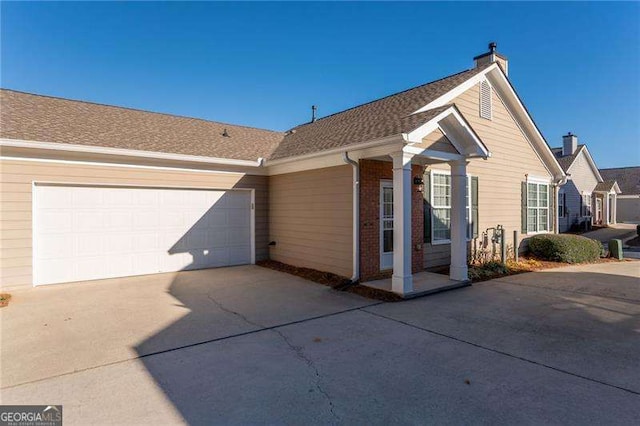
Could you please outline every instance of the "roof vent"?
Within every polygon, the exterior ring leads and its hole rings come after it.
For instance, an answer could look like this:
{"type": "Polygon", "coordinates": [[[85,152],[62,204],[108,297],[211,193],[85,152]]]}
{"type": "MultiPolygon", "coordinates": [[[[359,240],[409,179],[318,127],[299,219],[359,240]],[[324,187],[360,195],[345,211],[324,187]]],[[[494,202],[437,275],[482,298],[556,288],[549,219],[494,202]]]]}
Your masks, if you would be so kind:
{"type": "Polygon", "coordinates": [[[226,127],[223,131],[222,136],[225,137],[230,137],[229,132],[228,134],[226,127]]]}
{"type": "Polygon", "coordinates": [[[311,110],[312,108],[312,115],[311,122],[315,122],[316,121],[316,117],[317,107],[316,105],[312,105],[311,110]]]}
{"type": "Polygon", "coordinates": [[[479,105],[480,117],[485,119],[492,120],[492,91],[491,86],[487,80],[485,80],[480,83],[480,96],[479,105]]]}

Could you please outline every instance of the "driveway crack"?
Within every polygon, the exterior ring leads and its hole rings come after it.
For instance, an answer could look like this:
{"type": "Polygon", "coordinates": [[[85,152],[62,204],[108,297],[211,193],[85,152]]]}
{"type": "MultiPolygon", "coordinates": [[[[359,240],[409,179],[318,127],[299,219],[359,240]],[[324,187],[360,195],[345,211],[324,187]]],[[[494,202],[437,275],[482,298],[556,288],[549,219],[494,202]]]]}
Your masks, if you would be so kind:
{"type": "Polygon", "coordinates": [[[299,359],[306,363],[307,366],[314,372],[315,378],[315,388],[324,396],[328,403],[331,415],[338,421],[340,420],[339,416],[335,413],[332,399],[326,390],[321,385],[322,377],[319,370],[312,360],[304,354],[302,347],[294,345],[279,329],[272,329],[273,332],[280,336],[287,345],[296,355],[299,359]]]}
{"type": "Polygon", "coordinates": [[[238,317],[248,324],[254,326],[261,328],[264,328],[264,326],[258,323],[252,321],[242,314],[236,311],[230,309],[226,307],[220,302],[208,293],[207,294],[207,298],[212,302],[220,309],[225,312],[236,316],[238,317]]]}
{"type": "MultiPolygon", "coordinates": [[[[302,347],[294,345],[280,330],[273,328],[269,331],[271,331],[279,336],[291,350],[295,353],[296,357],[303,361],[313,372],[315,377],[315,387],[325,398],[329,405],[329,410],[332,416],[338,421],[340,420],[339,416],[335,413],[333,401],[328,393],[321,385],[321,380],[322,378],[319,370],[312,360],[304,354],[302,347]]],[[[257,327],[264,328],[264,326],[250,320],[242,314],[226,307],[209,293],[207,293],[208,299],[224,312],[234,315],[240,318],[246,323],[257,327]]]]}

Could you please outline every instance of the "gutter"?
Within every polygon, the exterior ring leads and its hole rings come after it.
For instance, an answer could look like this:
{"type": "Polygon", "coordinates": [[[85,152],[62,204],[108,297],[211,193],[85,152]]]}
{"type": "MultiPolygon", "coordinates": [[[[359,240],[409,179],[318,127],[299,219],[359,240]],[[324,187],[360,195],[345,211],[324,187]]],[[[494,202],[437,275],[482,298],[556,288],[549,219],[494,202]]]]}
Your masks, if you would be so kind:
{"type": "Polygon", "coordinates": [[[143,158],[189,162],[194,162],[246,167],[264,167],[264,159],[260,158],[256,160],[242,160],[200,156],[184,154],[163,153],[159,152],[93,146],[73,144],[32,141],[2,138],[0,141],[0,147],[9,147],[63,151],[78,152],[107,155],[114,155],[143,158]]]}
{"type": "Polygon", "coordinates": [[[353,230],[353,248],[352,252],[353,260],[353,272],[350,283],[341,287],[341,291],[347,287],[358,283],[360,272],[360,262],[359,258],[360,254],[359,239],[360,234],[359,221],[359,216],[360,208],[359,204],[360,188],[360,171],[358,162],[357,162],[350,158],[348,153],[346,150],[343,154],[343,161],[353,167],[353,218],[352,222],[353,230]]]}

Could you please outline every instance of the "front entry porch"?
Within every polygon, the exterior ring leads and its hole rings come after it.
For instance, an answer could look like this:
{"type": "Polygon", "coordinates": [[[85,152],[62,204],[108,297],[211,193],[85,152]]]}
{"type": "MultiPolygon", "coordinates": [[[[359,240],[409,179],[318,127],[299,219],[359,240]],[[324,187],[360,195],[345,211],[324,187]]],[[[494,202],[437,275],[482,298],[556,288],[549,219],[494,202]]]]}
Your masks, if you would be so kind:
{"type": "Polygon", "coordinates": [[[386,153],[379,150],[359,156],[360,215],[359,219],[360,257],[360,280],[363,285],[396,293],[406,298],[468,285],[467,249],[468,213],[467,205],[469,193],[468,186],[467,166],[471,158],[487,158],[489,153],[455,108],[452,107],[426,125],[404,135],[404,143],[399,147],[386,146],[386,153]],[[423,176],[426,168],[436,164],[447,164],[449,168],[447,192],[440,194],[449,206],[445,220],[449,230],[448,241],[450,252],[449,276],[424,272],[425,257],[424,212],[424,187],[423,176]]]}
{"type": "MultiPolygon", "coordinates": [[[[400,294],[403,298],[408,299],[454,289],[469,286],[470,284],[469,280],[452,280],[448,275],[424,271],[416,273],[412,275],[412,287],[411,291],[400,294]]],[[[389,291],[393,291],[392,278],[371,281],[362,283],[364,286],[380,290],[389,291]]]]}

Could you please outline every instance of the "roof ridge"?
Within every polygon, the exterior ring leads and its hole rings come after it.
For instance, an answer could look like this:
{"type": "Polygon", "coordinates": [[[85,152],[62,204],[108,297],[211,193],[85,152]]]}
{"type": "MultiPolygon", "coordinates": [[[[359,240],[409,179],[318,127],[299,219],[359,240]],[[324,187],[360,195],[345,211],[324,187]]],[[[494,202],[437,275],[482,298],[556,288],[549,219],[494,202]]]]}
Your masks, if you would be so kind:
{"type": "Polygon", "coordinates": [[[285,132],[251,126],[228,123],[200,118],[162,112],[147,110],[138,108],[128,107],[110,104],[76,99],[67,98],[58,96],[47,95],[0,87],[0,91],[5,91],[52,99],[94,105],[111,108],[147,113],[185,119],[195,120],[218,124],[263,131],[279,134],[283,134],[285,132]]]}
{"type": "Polygon", "coordinates": [[[290,130],[296,129],[303,126],[309,125],[342,113],[389,98],[398,95],[432,84],[439,82],[446,79],[451,78],[476,69],[477,68],[470,68],[426,83],[425,83],[396,92],[367,102],[365,102],[343,110],[335,112],[326,116],[319,118],[312,122],[304,123],[289,129],[290,130]]]}
{"type": "Polygon", "coordinates": [[[640,166],[622,166],[624,167],[619,167],[605,168],[601,168],[598,170],[614,170],[627,169],[640,168],[640,166]]]}

